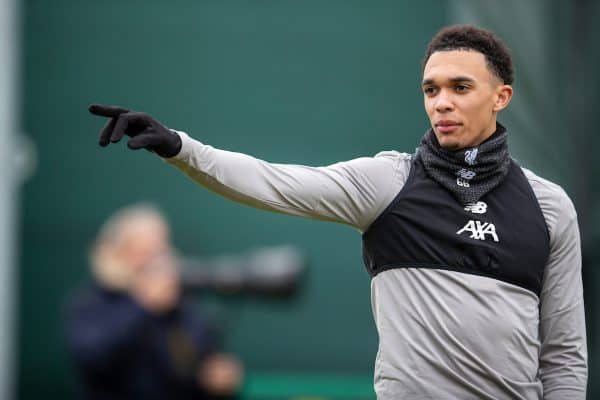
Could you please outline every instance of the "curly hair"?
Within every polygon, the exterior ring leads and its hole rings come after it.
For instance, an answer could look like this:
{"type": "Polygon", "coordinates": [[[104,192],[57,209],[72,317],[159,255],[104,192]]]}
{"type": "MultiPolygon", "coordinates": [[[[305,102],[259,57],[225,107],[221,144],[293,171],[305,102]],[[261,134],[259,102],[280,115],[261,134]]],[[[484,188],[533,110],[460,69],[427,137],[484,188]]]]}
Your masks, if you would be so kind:
{"type": "Polygon", "coordinates": [[[482,53],[486,60],[488,68],[505,84],[512,84],[513,80],[513,69],[511,53],[509,48],[504,44],[500,38],[490,31],[470,25],[454,25],[443,28],[435,35],[428,45],[422,63],[423,69],[433,52],[458,50],[475,51],[482,53]]]}

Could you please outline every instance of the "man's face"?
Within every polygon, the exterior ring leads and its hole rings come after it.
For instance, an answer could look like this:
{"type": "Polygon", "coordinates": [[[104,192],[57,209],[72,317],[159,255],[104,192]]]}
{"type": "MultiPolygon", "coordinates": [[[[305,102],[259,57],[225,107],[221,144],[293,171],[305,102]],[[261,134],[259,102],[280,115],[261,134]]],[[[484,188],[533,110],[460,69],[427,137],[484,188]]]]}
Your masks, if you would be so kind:
{"type": "Polygon", "coordinates": [[[455,50],[433,52],[424,67],[422,87],[424,95],[424,103],[430,122],[440,146],[451,151],[477,146],[490,136],[496,130],[496,113],[508,105],[512,94],[512,89],[509,85],[505,85],[489,69],[486,64],[485,55],[476,51],[455,50]]]}

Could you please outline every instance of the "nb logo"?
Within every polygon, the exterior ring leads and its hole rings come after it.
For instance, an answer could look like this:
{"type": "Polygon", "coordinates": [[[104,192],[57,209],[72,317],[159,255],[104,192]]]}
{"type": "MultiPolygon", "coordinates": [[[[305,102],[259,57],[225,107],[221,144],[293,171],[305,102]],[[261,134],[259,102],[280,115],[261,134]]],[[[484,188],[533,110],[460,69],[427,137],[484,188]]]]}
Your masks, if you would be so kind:
{"type": "Polygon", "coordinates": [[[476,162],[476,158],[478,153],[478,148],[473,148],[475,149],[467,150],[465,152],[465,162],[469,165],[474,165],[478,162],[476,162]]]}
{"type": "Polygon", "coordinates": [[[496,232],[494,224],[480,221],[476,220],[470,220],[463,228],[456,232],[459,236],[460,235],[465,232],[470,232],[469,238],[486,241],[486,235],[490,235],[495,242],[499,242],[498,236],[496,232]]]}
{"type": "Polygon", "coordinates": [[[486,213],[487,209],[487,204],[482,201],[477,201],[479,202],[473,202],[465,204],[464,209],[466,211],[467,211],[478,214],[482,214],[486,213]]]}
{"type": "Polygon", "coordinates": [[[467,170],[463,168],[463,169],[458,170],[456,174],[461,178],[468,180],[470,180],[476,176],[476,173],[473,171],[467,170]]]}

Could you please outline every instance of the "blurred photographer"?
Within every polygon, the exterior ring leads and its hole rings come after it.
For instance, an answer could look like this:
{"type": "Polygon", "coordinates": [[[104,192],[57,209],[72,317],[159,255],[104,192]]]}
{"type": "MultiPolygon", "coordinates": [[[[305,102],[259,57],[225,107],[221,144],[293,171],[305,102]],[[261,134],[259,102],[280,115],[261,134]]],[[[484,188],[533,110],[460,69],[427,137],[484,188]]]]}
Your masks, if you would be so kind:
{"type": "Polygon", "coordinates": [[[93,399],[217,399],[235,398],[243,378],[243,367],[235,357],[216,352],[216,338],[209,325],[197,311],[183,301],[176,261],[170,241],[168,225],[162,215],[150,205],[133,205],[114,214],[101,228],[91,254],[93,283],[75,296],[68,304],[66,312],[66,337],[68,347],[82,380],[82,399],[93,399]]]}

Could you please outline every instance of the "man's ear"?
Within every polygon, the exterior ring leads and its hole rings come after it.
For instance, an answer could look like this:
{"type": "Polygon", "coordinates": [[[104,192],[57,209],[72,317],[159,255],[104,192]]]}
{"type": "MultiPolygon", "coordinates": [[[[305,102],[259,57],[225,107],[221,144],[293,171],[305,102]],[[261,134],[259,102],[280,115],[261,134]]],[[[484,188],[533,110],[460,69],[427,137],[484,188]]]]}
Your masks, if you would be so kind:
{"type": "Polygon", "coordinates": [[[496,88],[495,102],[494,103],[493,111],[498,112],[502,110],[507,107],[513,95],[513,89],[511,85],[502,84],[504,85],[498,85],[496,88]]]}

